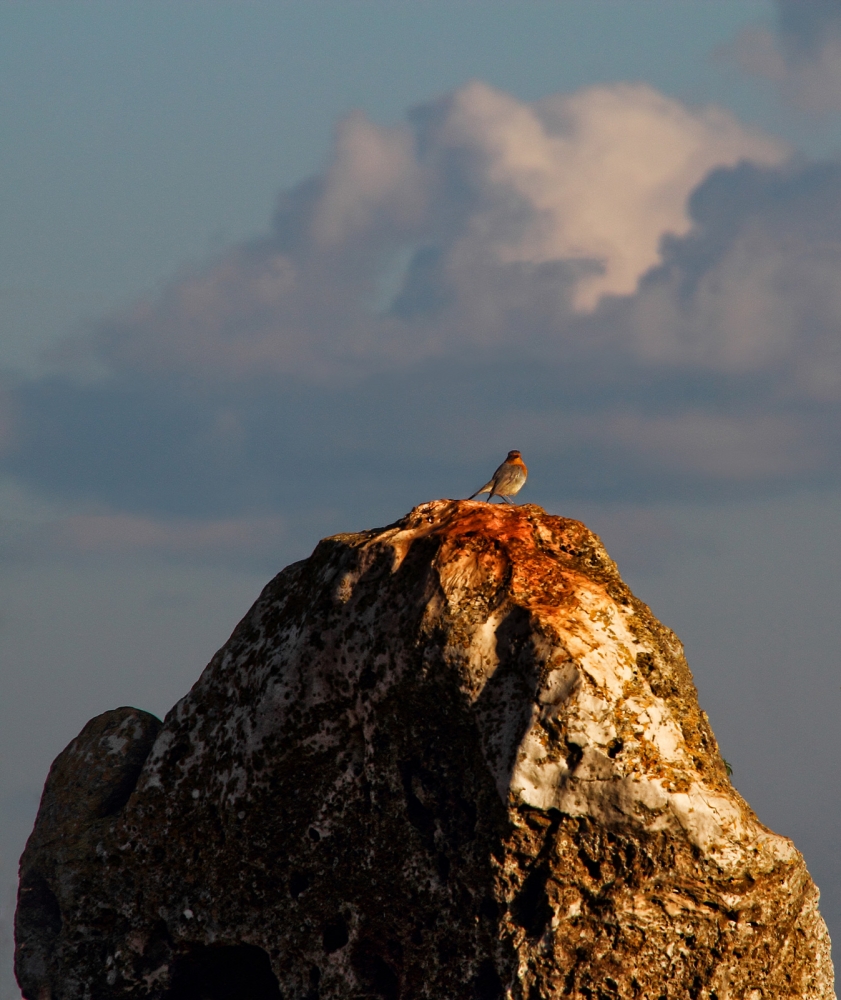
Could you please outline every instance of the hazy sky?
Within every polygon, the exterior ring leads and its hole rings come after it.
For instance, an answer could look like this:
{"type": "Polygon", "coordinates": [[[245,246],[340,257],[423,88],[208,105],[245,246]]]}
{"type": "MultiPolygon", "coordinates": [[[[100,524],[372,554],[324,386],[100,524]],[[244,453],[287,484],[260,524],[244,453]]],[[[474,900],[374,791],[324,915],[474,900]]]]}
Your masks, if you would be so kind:
{"type": "Polygon", "coordinates": [[[841,536],[841,0],[624,0],[229,3],[29,3],[0,2],[0,687],[0,1000],[16,997],[10,971],[10,916],[15,870],[50,762],[93,714],[128,703],[163,715],[188,689],[270,576],[331,532],[384,525],[429,498],[470,495],[511,447],[521,449],[532,473],[521,498],[584,520],[602,536],[631,586],[680,637],[736,784],[768,825],[796,839],[821,890],[830,933],[841,934],[839,677],[841,536]]]}

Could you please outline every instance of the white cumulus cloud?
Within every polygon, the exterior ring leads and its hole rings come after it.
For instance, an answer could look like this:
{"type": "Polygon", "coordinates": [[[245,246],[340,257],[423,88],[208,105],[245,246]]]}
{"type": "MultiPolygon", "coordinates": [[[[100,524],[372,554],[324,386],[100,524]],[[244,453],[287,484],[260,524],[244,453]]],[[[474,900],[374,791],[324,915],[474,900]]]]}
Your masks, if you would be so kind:
{"type": "Polygon", "coordinates": [[[765,166],[781,162],[787,151],[780,142],[740,124],[729,112],[713,107],[692,109],[642,84],[602,86],[529,104],[476,81],[432,104],[416,109],[405,123],[380,127],[356,111],[338,125],[332,158],[325,172],[282,198],[273,232],[262,240],[234,248],[200,272],[178,278],[161,297],[145,301],[103,325],[98,338],[99,356],[118,369],[171,370],[224,378],[270,372],[322,376],[392,368],[464,349],[506,343],[513,317],[526,314],[521,334],[562,341],[568,315],[592,312],[603,296],[633,294],[642,275],[659,263],[662,238],[686,234],[692,224],[688,208],[689,195],[710,170],[748,160],[765,166]]]}
{"type": "Polygon", "coordinates": [[[579,260],[597,265],[577,278],[572,302],[577,309],[592,309],[603,294],[632,294],[640,277],[658,262],[660,242],[665,234],[684,235],[691,225],[687,204],[689,195],[711,169],[747,160],[768,165],[780,162],[786,151],[780,142],[740,124],[731,113],[716,107],[691,109],[644,84],[621,84],[588,88],[572,95],[556,95],[530,106],[477,82],[454,94],[440,133],[442,146],[471,152],[475,179],[486,199],[472,215],[466,236],[488,243],[503,262],[541,263],[579,260]]]}

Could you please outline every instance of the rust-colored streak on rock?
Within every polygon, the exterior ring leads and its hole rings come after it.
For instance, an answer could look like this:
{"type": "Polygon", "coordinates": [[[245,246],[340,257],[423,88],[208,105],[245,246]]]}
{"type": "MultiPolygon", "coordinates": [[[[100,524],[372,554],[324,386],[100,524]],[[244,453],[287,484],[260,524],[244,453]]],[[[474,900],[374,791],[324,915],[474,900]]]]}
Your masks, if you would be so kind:
{"type": "Polygon", "coordinates": [[[323,540],[311,557],[275,577],[196,684],[160,724],[129,708],[95,718],[56,761],[24,856],[17,922],[17,972],[28,1000],[225,997],[417,1000],[538,1000],[549,997],[828,1000],[834,996],[828,937],[817,907],[818,894],[794,845],[764,828],[731,785],[678,640],[626,587],[597,537],[579,522],[547,515],[540,507],[440,500],[422,505],[391,527],[323,540]]]}

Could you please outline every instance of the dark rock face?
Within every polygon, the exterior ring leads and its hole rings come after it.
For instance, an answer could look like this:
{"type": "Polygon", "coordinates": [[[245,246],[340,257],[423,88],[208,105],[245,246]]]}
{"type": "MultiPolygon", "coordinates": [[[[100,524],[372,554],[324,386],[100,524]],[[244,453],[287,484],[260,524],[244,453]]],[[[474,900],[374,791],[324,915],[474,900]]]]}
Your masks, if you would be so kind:
{"type": "Polygon", "coordinates": [[[64,980],[62,996],[85,996],[83,954],[94,964],[105,958],[95,939],[97,933],[111,929],[113,912],[106,899],[99,900],[89,918],[90,925],[80,929],[67,923],[67,902],[79,892],[87,892],[90,868],[99,838],[108,835],[131,795],[162,724],[151,714],[123,707],[92,719],[54,762],[46,782],[36,823],[21,864],[18,904],[16,915],[16,974],[25,996],[40,999],[51,996],[49,983],[56,974],[64,980]],[[54,962],[63,951],[73,954],[78,947],[80,958],[77,976],[74,959],[59,973],[54,962]],[[33,865],[27,858],[38,859],[33,865]]]}
{"type": "Polygon", "coordinates": [[[421,506],[393,527],[324,540],[310,558],[279,573],[165,724],[130,708],[93,719],[54,763],[22,863],[15,967],[27,1000],[166,998],[170,1000],[358,1000],[538,1000],[549,997],[746,999],[834,998],[828,936],[817,908],[818,894],[794,845],[764,828],[730,784],[677,639],[628,590],[596,537],[580,523],[546,515],[540,508],[442,500],[421,506]]]}

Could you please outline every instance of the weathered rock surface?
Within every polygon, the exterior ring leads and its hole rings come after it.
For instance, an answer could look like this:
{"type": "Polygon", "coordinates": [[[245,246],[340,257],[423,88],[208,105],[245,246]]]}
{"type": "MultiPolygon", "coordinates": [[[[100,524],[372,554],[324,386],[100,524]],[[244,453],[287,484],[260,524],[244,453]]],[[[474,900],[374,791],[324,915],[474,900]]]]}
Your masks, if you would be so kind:
{"type": "Polygon", "coordinates": [[[54,763],[24,857],[17,921],[17,972],[25,996],[31,1000],[123,998],[473,1000],[550,997],[745,1000],[833,997],[833,971],[816,888],[792,843],[764,828],[731,785],[677,639],[629,592],[600,543],[581,523],[547,515],[540,508],[440,500],[417,508],[393,527],[323,540],[310,559],[290,566],[273,580],[195,685],[161,723],[126,707],[93,719],[54,763]]]}

